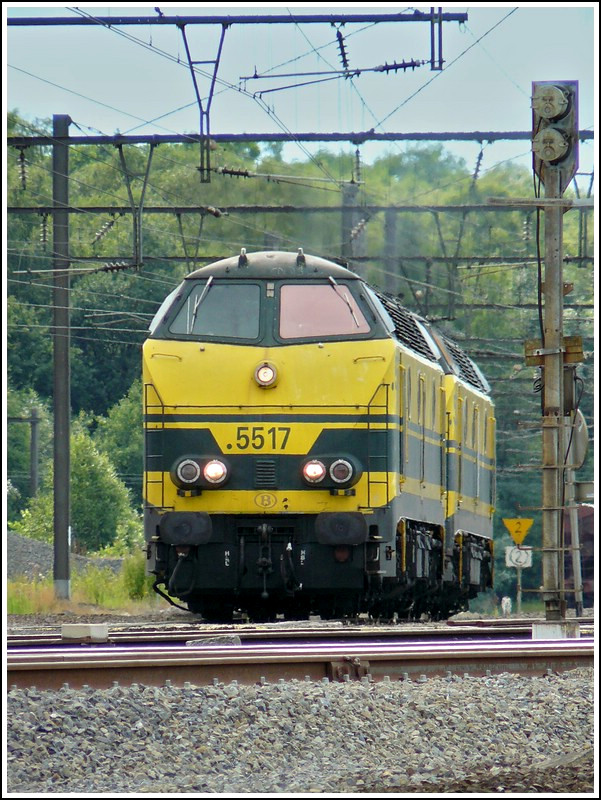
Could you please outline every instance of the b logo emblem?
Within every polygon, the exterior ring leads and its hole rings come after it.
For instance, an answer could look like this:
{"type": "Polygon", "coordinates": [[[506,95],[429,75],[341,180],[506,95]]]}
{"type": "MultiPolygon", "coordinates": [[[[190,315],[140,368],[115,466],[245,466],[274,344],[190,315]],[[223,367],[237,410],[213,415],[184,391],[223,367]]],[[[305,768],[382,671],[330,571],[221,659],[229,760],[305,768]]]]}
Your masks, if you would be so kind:
{"type": "Polygon", "coordinates": [[[273,508],[276,504],[277,500],[276,496],[270,493],[262,493],[255,496],[255,502],[260,508],[265,509],[273,508]]]}

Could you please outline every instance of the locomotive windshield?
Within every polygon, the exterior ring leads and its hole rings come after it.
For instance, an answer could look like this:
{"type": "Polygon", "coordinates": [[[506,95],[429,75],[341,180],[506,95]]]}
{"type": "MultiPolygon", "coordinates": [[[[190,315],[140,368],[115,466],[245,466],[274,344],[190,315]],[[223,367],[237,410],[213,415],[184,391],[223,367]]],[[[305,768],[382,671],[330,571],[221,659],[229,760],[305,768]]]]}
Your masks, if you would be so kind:
{"type": "Polygon", "coordinates": [[[177,335],[253,340],[259,337],[261,291],[259,285],[239,283],[213,284],[213,278],[205,282],[195,284],[189,295],[169,326],[169,332],[177,335]]]}
{"type": "Polygon", "coordinates": [[[294,339],[333,336],[349,336],[369,333],[370,326],[347,286],[339,284],[332,277],[329,284],[294,284],[282,285],[280,295],[280,311],[279,334],[282,339],[294,339]]]}
{"type": "Polygon", "coordinates": [[[389,335],[389,327],[379,317],[358,281],[347,283],[329,276],[324,280],[232,280],[210,275],[206,280],[186,281],[167,298],[154,318],[150,332],[153,338],[188,340],[208,340],[241,344],[274,346],[332,339],[384,337],[389,335]]]}

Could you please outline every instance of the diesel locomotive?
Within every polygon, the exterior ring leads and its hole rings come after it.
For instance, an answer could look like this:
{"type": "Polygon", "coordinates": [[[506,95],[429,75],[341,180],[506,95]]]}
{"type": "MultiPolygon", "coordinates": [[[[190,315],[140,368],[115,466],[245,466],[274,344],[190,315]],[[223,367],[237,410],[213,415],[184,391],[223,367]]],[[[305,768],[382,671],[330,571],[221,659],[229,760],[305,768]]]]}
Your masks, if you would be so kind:
{"type": "Polygon", "coordinates": [[[155,576],[155,590],[171,602],[179,600],[209,621],[229,621],[237,611],[251,619],[341,617],[367,613],[376,618],[444,618],[468,607],[469,600],[492,585],[495,454],[495,417],[489,386],[475,363],[452,340],[400,304],[397,298],[371,286],[339,263],[302,252],[242,252],[192,272],[165,300],[154,318],[143,348],[145,451],[144,484],[147,572],[155,576]]]}

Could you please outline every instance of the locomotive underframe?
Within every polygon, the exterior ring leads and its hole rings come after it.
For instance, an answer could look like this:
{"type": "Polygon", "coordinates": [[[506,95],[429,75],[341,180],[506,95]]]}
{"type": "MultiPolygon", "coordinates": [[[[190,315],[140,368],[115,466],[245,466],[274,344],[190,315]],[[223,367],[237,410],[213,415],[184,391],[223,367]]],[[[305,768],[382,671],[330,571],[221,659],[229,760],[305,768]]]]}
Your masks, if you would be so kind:
{"type": "Polygon", "coordinates": [[[274,619],[279,612],[290,618],[306,618],[313,613],[325,618],[352,616],[366,612],[375,617],[409,619],[418,619],[424,614],[434,619],[442,619],[467,607],[469,599],[492,585],[492,556],[490,539],[458,532],[451,551],[445,550],[444,530],[441,526],[402,519],[391,536],[384,533],[392,528],[383,525],[384,513],[365,518],[363,542],[357,543],[358,515],[337,515],[330,529],[325,529],[319,515],[262,516],[212,515],[210,538],[199,534],[204,543],[193,543],[194,537],[166,542],[157,535],[148,544],[149,570],[157,576],[157,586],[164,584],[170,596],[185,601],[192,612],[201,613],[208,621],[229,622],[235,610],[246,613],[251,620],[274,619]]]}

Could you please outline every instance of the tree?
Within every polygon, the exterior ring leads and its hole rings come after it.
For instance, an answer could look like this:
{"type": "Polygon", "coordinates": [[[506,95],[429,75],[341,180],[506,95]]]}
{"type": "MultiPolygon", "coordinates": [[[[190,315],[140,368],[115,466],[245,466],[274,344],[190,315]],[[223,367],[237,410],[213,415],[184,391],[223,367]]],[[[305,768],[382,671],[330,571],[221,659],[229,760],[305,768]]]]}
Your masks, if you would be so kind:
{"type": "Polygon", "coordinates": [[[7,520],[16,519],[31,497],[30,474],[31,476],[30,447],[32,430],[31,425],[24,421],[31,417],[32,411],[35,407],[38,420],[37,426],[38,442],[38,466],[50,457],[52,450],[52,424],[49,411],[43,399],[32,389],[15,390],[9,383],[7,394],[7,415],[9,419],[6,436],[7,472],[9,483],[7,520]],[[12,417],[22,421],[9,421],[12,417]]]}
{"type": "Polygon", "coordinates": [[[136,505],[142,503],[141,486],[143,467],[143,431],[142,408],[142,391],[141,380],[137,379],[132,385],[127,395],[111,408],[106,416],[98,419],[94,439],[100,451],[110,457],[120,478],[130,488],[136,505]]]}
{"type": "MultiPolygon", "coordinates": [[[[76,431],[71,438],[71,522],[76,551],[89,553],[111,548],[113,552],[118,551],[126,552],[141,541],[141,528],[138,518],[131,506],[129,492],[123,483],[117,478],[114,467],[107,455],[99,451],[89,435],[83,431],[76,431]]],[[[53,542],[53,475],[52,462],[47,462],[41,491],[32,499],[18,521],[12,523],[12,529],[23,535],[49,542],[53,542]]]]}

